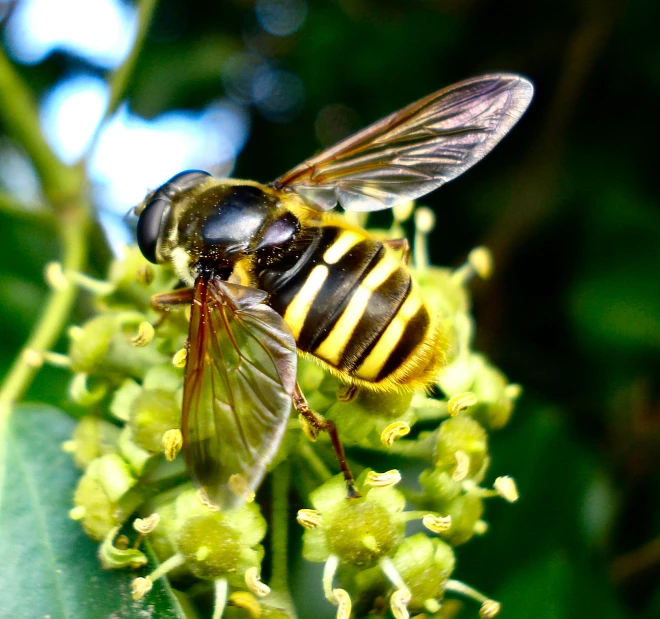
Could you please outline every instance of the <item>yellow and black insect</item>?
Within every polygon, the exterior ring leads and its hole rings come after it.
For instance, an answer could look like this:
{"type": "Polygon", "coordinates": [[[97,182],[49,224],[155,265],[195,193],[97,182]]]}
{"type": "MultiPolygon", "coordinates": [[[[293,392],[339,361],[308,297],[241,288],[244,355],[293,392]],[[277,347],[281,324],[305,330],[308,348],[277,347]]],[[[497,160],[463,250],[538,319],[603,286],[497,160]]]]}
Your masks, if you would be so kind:
{"type": "Polygon", "coordinates": [[[439,91],[391,115],[302,163],[270,185],[232,179],[217,179],[200,170],[181,172],[148,196],[138,208],[137,241],[145,258],[156,263],[171,263],[180,279],[190,287],[156,298],[155,304],[192,303],[185,376],[182,418],[185,457],[192,476],[211,502],[228,508],[245,499],[260,482],[281,441],[292,405],[319,428],[329,431],[351,492],[352,482],[334,426],[310,411],[296,383],[297,353],[312,357],[348,384],[374,390],[409,391],[431,384],[443,361],[435,318],[425,305],[407,267],[392,247],[403,243],[385,244],[328,212],[339,203],[345,210],[365,212],[388,208],[426,194],[459,175],[485,156],[522,116],[532,98],[532,83],[517,75],[498,73],[470,79],[439,91]]]}

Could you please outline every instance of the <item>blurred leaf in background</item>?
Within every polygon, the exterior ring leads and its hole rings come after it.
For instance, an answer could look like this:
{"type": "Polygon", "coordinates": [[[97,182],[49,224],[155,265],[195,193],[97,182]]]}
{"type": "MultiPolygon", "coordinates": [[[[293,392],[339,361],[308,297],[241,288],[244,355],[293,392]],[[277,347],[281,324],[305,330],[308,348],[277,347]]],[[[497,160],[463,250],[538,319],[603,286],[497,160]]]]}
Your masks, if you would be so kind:
{"type": "MultiPolygon", "coordinates": [[[[7,373],[41,314],[49,291],[42,276],[45,263],[63,258],[55,220],[67,211],[68,195],[57,194],[57,179],[84,173],[90,185],[76,185],[101,221],[112,249],[130,238],[122,222],[125,213],[149,191],[180,170],[193,167],[268,182],[318,150],[427,93],[471,75],[497,70],[516,71],[533,79],[537,96],[528,114],[495,152],[463,177],[424,199],[438,217],[431,245],[435,264],[459,265],[473,246],[484,242],[494,252],[497,271],[493,280],[476,285],[477,346],[525,390],[511,425],[492,439],[493,460],[518,479],[522,500],[515,506],[493,505],[488,512],[491,533],[459,549],[461,575],[504,602],[503,617],[658,617],[660,606],[660,210],[656,169],[660,81],[659,6],[648,1],[507,2],[368,0],[235,0],[222,2],[166,0],[133,4],[110,0],[21,0],[3,3],[3,44],[13,66],[36,100],[43,130],[52,151],[68,166],[88,155],[81,167],[63,168],[44,182],[43,148],[25,136],[19,119],[3,113],[0,147],[0,324],[5,325],[0,351],[0,367],[7,373]],[[145,37],[139,57],[126,59],[134,37],[145,37]],[[141,16],[154,9],[147,32],[140,33],[141,16]],[[120,68],[135,63],[124,84],[120,68]],[[107,109],[112,112],[101,130],[95,130],[107,109]]],[[[44,367],[28,391],[28,398],[79,413],[66,397],[67,373],[44,367]]],[[[307,615],[332,616],[334,611],[318,592],[319,576],[301,562],[296,583],[313,576],[314,584],[294,590],[307,615]]],[[[100,276],[109,258],[101,232],[91,226],[85,236],[89,258],[77,264],[100,276]]],[[[72,324],[90,312],[84,297],[64,320],[72,324]]],[[[11,82],[2,79],[3,100],[16,95],[11,82]]],[[[50,346],[62,353],[64,339],[50,346]]]]}

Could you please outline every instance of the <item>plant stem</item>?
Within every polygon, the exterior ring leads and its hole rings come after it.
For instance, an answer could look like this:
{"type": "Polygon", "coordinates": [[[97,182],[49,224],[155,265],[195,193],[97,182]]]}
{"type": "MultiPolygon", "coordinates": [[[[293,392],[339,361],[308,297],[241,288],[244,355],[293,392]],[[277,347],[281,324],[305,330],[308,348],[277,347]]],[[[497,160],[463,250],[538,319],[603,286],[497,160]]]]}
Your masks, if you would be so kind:
{"type": "Polygon", "coordinates": [[[57,226],[57,222],[52,209],[42,204],[28,204],[21,202],[18,198],[7,192],[0,192],[0,214],[5,214],[9,216],[43,228],[55,230],[57,226]]]}
{"type": "Polygon", "coordinates": [[[272,473],[272,507],[271,530],[271,551],[272,569],[270,586],[290,599],[290,594],[288,588],[288,528],[289,496],[291,477],[291,469],[289,460],[284,460],[272,473]]]}
{"type": "Polygon", "coordinates": [[[333,474],[318,455],[306,437],[302,436],[299,443],[298,452],[308,464],[308,469],[315,474],[321,483],[327,481],[333,474]]]}
{"type": "Polygon", "coordinates": [[[81,183],[81,174],[79,170],[67,166],[60,161],[48,145],[41,131],[36,101],[33,95],[2,49],[0,47],[0,114],[8,131],[16,141],[23,148],[35,167],[41,182],[44,193],[55,208],[78,194],[81,183]]]}
{"type": "MultiPolygon", "coordinates": [[[[44,308],[24,348],[39,351],[46,351],[54,345],[67,321],[78,290],[71,284],[60,289],[52,290],[44,304],[44,308]]],[[[87,239],[91,224],[88,205],[81,202],[72,204],[70,208],[61,212],[60,231],[63,248],[63,266],[65,270],[82,270],[85,266],[88,248],[87,239]]],[[[4,420],[13,404],[21,398],[39,368],[27,364],[24,354],[18,354],[0,389],[0,423],[4,420]]]]}

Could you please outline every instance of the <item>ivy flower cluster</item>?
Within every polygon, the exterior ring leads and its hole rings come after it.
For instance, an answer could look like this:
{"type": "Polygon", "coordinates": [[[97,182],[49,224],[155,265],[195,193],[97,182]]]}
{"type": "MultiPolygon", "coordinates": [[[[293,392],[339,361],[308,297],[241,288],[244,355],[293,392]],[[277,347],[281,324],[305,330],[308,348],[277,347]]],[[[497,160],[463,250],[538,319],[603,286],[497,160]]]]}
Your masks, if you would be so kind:
{"type": "MultiPolygon", "coordinates": [[[[473,329],[468,284],[473,276],[489,277],[491,257],[483,247],[472,251],[466,264],[454,270],[429,265],[427,240],[434,224],[431,210],[410,204],[395,208],[392,229],[371,231],[382,238],[400,237],[412,217],[414,274],[430,308],[440,316],[447,363],[437,378],[434,394],[388,394],[349,389],[314,363],[300,358],[298,379],[311,407],[320,415],[337,423],[361,497],[348,500],[343,476],[331,474],[337,470],[326,435],[318,435],[301,420],[293,418],[271,470],[287,462],[295,463],[294,494],[302,507],[297,513],[304,560],[325,563],[320,590],[335,607],[337,618],[393,615],[396,619],[442,617],[446,595],[466,596],[478,601],[480,617],[495,617],[500,604],[453,578],[456,566],[455,548],[487,530],[483,504],[492,496],[515,502],[518,493],[512,477],[498,476],[490,487],[485,485],[491,465],[488,446],[490,432],[506,425],[520,390],[482,355],[472,350],[473,329]],[[402,470],[375,471],[368,454],[379,464],[391,454],[416,466],[402,470]]],[[[127,248],[123,257],[113,263],[105,282],[50,265],[47,276],[52,286],[74,282],[91,292],[96,312],[82,325],[69,328],[69,355],[45,354],[45,360],[71,368],[70,397],[83,413],[73,436],[64,446],[82,471],[70,514],[99,545],[100,560],[104,568],[138,570],[131,589],[136,600],[147,593],[155,580],[167,574],[174,586],[192,595],[213,593],[213,619],[223,616],[275,618],[295,616],[285,577],[272,570],[273,590],[261,579],[262,562],[270,558],[262,543],[270,526],[259,505],[269,501],[268,495],[229,511],[219,511],[201,501],[189,478],[181,455],[180,417],[189,311],[172,311],[164,319],[151,309],[150,298],[179,284],[169,268],[147,264],[135,248],[127,248]],[[144,573],[148,560],[143,541],[147,536],[160,565],[150,574],[144,573]]]]}

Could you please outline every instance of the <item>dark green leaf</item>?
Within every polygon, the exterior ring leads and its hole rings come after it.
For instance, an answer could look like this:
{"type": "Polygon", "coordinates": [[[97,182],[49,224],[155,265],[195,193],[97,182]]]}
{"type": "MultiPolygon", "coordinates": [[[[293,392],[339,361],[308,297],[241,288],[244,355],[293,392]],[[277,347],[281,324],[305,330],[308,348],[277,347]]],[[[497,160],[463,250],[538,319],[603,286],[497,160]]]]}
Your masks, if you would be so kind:
{"type": "Polygon", "coordinates": [[[157,581],[151,592],[140,601],[134,603],[130,594],[130,582],[137,575],[147,575],[147,568],[136,573],[102,570],[96,555],[99,546],[84,535],[80,526],[68,516],[75,485],[80,474],[73,464],[70,457],[61,450],[61,443],[70,438],[75,422],[60,410],[43,405],[29,405],[16,408],[5,427],[0,449],[2,454],[0,512],[0,616],[16,619],[37,617],[89,619],[104,617],[139,617],[180,618],[185,616],[172,592],[163,580],[157,581]]]}

